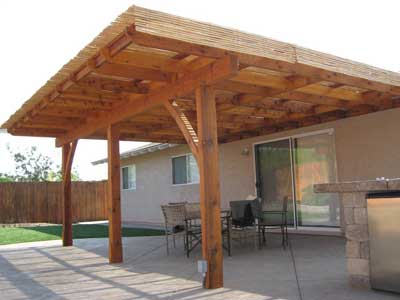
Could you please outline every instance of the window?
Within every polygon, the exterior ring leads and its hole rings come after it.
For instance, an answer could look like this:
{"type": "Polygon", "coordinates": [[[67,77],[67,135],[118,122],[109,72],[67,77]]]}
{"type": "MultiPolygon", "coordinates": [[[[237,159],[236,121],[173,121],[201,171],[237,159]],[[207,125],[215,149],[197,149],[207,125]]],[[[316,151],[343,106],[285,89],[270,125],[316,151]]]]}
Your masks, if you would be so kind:
{"type": "Polygon", "coordinates": [[[191,154],[187,154],[182,156],[172,158],[172,166],[173,184],[182,184],[199,183],[199,173],[197,163],[193,155],[191,154]]]}
{"type": "Polygon", "coordinates": [[[125,190],[132,190],[136,189],[136,169],[135,165],[131,165],[131,166],[122,167],[122,189],[125,190]]]}

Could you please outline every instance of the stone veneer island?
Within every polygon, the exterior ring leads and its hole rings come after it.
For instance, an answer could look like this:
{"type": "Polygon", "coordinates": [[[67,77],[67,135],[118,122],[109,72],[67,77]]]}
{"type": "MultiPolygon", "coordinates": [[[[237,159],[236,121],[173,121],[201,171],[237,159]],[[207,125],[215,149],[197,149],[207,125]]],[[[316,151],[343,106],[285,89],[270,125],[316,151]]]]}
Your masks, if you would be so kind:
{"type": "Polygon", "coordinates": [[[336,183],[318,184],[314,185],[314,191],[317,193],[341,193],[341,206],[343,209],[342,218],[342,227],[346,240],[346,250],[347,266],[350,285],[354,287],[370,288],[370,251],[369,242],[368,223],[367,204],[366,195],[375,192],[387,192],[400,190],[400,178],[396,179],[389,179],[365,181],[360,181],[336,183]]]}

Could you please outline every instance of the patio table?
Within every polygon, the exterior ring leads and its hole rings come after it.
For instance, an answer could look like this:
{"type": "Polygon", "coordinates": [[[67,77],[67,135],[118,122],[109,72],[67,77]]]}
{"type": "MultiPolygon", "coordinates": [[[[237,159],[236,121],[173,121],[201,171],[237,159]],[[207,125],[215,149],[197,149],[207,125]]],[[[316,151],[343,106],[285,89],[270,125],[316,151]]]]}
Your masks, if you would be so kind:
{"type": "MultiPolygon", "coordinates": [[[[185,244],[187,257],[189,257],[190,252],[196,248],[201,242],[202,237],[201,236],[201,225],[200,223],[201,219],[201,215],[199,210],[198,213],[193,212],[185,218],[185,244]],[[193,240],[195,242],[193,245],[193,240]]],[[[221,210],[221,215],[222,241],[222,245],[224,249],[228,252],[228,256],[231,256],[231,230],[232,226],[231,211],[229,210],[221,210]],[[224,244],[224,235],[228,236],[227,237],[227,245],[224,244]]]]}

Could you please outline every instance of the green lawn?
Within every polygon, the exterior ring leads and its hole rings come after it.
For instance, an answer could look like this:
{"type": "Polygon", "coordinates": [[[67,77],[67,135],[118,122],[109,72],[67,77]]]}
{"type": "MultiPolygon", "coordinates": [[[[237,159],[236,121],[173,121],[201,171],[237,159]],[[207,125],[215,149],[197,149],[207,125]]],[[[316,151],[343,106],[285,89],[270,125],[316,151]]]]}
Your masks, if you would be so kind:
{"type": "MultiPolygon", "coordinates": [[[[25,227],[6,227],[0,228],[0,245],[28,242],[52,240],[56,240],[61,238],[62,227],[58,225],[56,226],[47,226],[25,227]]],[[[73,239],[94,238],[99,238],[108,237],[108,227],[103,225],[81,224],[73,225],[73,239]]],[[[162,235],[165,233],[160,230],[135,228],[122,228],[122,234],[124,237],[147,236],[155,236],[162,235]]]]}

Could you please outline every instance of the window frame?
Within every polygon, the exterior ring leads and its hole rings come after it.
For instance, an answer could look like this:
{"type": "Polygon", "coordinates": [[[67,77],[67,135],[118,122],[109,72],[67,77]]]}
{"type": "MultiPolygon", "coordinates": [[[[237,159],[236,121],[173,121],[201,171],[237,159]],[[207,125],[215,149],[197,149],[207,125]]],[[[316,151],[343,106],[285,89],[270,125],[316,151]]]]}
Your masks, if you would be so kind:
{"type": "MultiPolygon", "coordinates": [[[[197,165],[198,175],[199,181],[190,182],[182,183],[174,183],[174,165],[173,160],[176,158],[182,157],[186,157],[186,169],[188,170],[188,157],[191,155],[196,162],[196,164],[198,163],[197,162],[194,156],[191,152],[186,153],[177,155],[171,156],[171,185],[174,186],[179,186],[194,185],[198,185],[200,180],[200,176],[199,172],[198,165],[197,165]]],[[[186,180],[190,179],[188,178],[190,177],[188,172],[186,174],[186,180]]]]}
{"type": "MultiPolygon", "coordinates": [[[[129,164],[131,165],[127,165],[121,166],[121,190],[124,191],[132,191],[136,190],[137,184],[136,167],[136,165],[134,164],[129,164]],[[124,188],[124,180],[123,169],[126,168],[129,170],[129,168],[133,168],[134,172],[134,187],[130,188],[124,188]]],[[[128,187],[129,185],[129,176],[128,178],[128,187]]]]}

